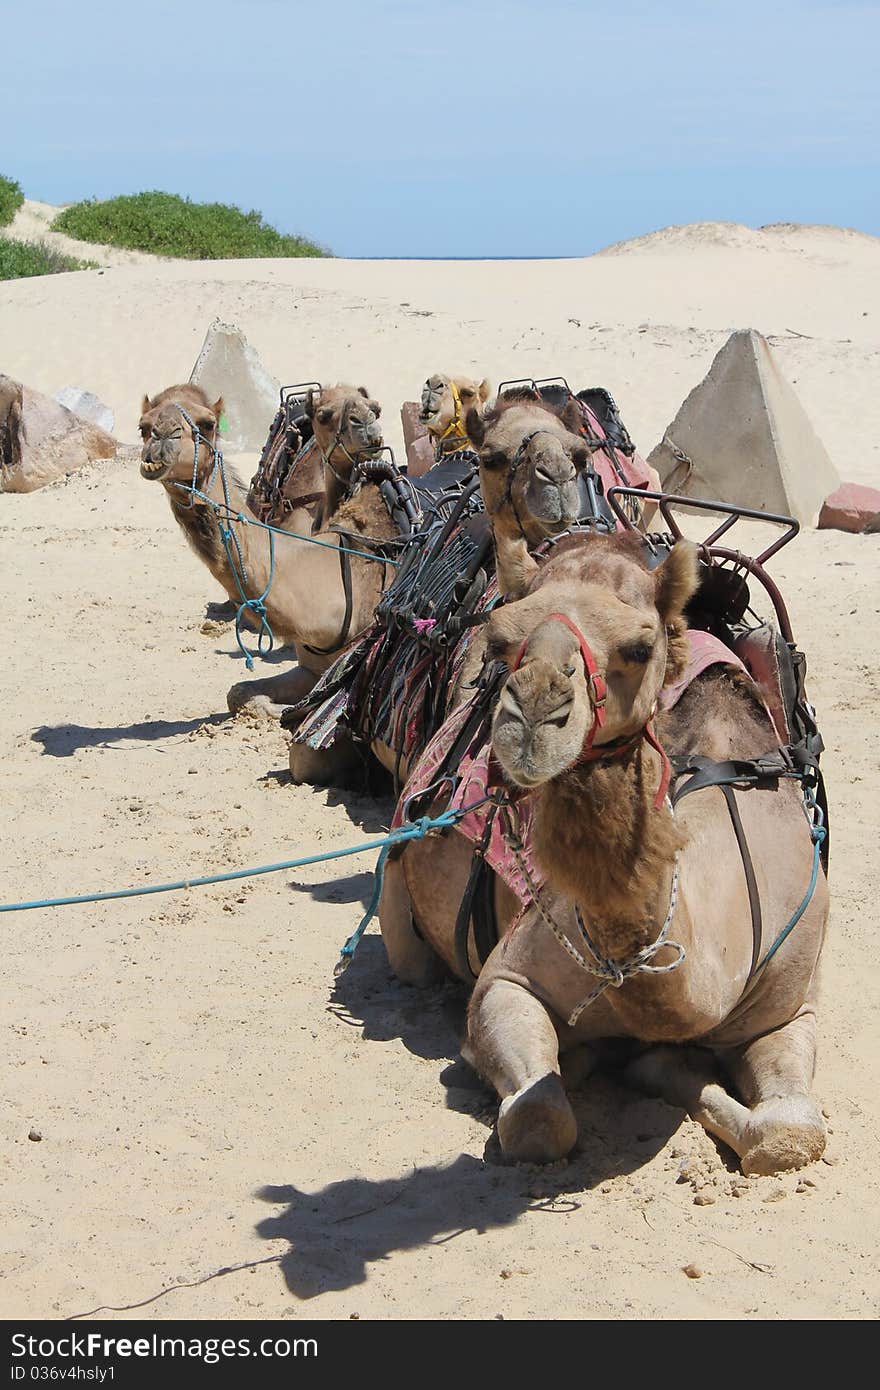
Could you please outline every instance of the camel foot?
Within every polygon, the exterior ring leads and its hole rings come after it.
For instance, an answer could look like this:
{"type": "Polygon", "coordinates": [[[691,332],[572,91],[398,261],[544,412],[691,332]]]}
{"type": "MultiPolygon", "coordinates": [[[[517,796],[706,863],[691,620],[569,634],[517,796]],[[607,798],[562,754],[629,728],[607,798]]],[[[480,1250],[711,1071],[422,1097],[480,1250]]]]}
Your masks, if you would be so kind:
{"type": "Polygon", "coordinates": [[[506,1157],[519,1162],[549,1163],[566,1156],[577,1140],[577,1123],[560,1078],[556,1073],[549,1073],[503,1100],[499,1110],[497,1130],[501,1148],[506,1157]]]}
{"type": "Polygon", "coordinates": [[[820,1159],[826,1144],[825,1128],[819,1110],[807,1096],[785,1096],[760,1102],[750,1113],[744,1138],[747,1145],[740,1160],[744,1174],[765,1176],[801,1168],[820,1159]]]}

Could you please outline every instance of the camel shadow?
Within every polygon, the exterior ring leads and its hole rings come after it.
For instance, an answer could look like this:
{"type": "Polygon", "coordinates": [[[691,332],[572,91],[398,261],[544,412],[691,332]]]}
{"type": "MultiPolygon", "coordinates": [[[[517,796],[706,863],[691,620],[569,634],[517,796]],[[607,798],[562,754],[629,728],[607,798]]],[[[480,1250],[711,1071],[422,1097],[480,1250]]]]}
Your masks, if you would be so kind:
{"type": "Polygon", "coordinates": [[[113,745],[128,742],[157,742],[190,732],[206,725],[217,725],[230,721],[232,715],[218,713],[212,715],[181,721],[153,720],[123,726],[109,727],[94,727],[71,724],[38,727],[31,735],[31,740],[42,745],[44,755],[56,757],[70,757],[81,748],[100,747],[112,749],[113,745]]]}
{"type": "Polygon", "coordinates": [[[360,1030],[363,1041],[384,1042],[398,1039],[413,1056],[432,1061],[452,1061],[458,1057],[460,1040],[463,1035],[467,994],[465,987],[453,982],[425,991],[404,985],[392,975],[383,944],[377,936],[370,935],[363,938],[349,967],[335,979],[327,1009],[341,1024],[360,1030]]]}
{"type": "MultiPolygon", "coordinates": [[[[255,1228],[265,1241],[287,1241],[290,1248],[278,1258],[288,1288],[295,1297],[304,1301],[329,1291],[340,1291],[366,1282],[372,1265],[388,1259],[396,1252],[445,1243],[467,1232],[481,1233],[512,1225],[528,1214],[561,1219],[600,1198],[593,1191],[605,1180],[637,1171],[661,1149],[680,1122],[682,1114],[658,1101],[634,1098],[640,1122],[653,1130],[621,1144],[621,1122],[608,1134],[588,1133],[565,1167],[539,1172],[502,1161],[494,1135],[487,1144],[482,1158],[464,1152],[450,1164],[414,1169],[410,1175],[385,1179],[348,1178],[311,1193],[290,1184],[264,1187],[255,1194],[263,1202],[287,1207],[280,1214],[262,1219],[255,1228]]],[[[612,1086],[607,1098],[608,1107],[620,1099],[619,1088],[612,1086]]],[[[632,1115],[624,1128],[632,1135],[632,1115]]],[[[596,1106],[591,1102],[590,1112],[595,1124],[596,1106]]]]}

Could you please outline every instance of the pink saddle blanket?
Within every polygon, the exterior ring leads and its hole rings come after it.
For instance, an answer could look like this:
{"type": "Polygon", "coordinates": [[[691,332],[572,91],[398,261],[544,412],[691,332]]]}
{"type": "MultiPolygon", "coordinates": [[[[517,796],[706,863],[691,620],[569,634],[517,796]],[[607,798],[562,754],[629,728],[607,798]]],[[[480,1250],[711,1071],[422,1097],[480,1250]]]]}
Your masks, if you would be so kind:
{"type": "MultiPolygon", "coordinates": [[[[451,714],[413,767],[395,812],[392,829],[403,825],[407,802],[434,788],[439,797],[451,781],[452,793],[444,808],[459,811],[471,807],[457,824],[456,831],[476,845],[482,841],[493,806],[484,800],[491,788],[499,786],[500,772],[491,757],[491,746],[488,740],[478,747],[469,749],[449,776],[449,782],[438,781],[438,772],[473,708],[474,697],[451,714]]],[[[660,698],[665,709],[672,708],[697,676],[715,664],[729,666],[748,674],[743,662],[728,648],[710,634],[693,630],[687,634],[691,657],[685,674],[673,684],[664,688],[660,698]]],[[[522,872],[502,834],[500,815],[495,813],[485,856],[489,865],[503,880],[524,906],[531,901],[531,895],[522,872]]],[[[517,832],[525,847],[525,860],[535,885],[541,887],[545,878],[533,858],[531,831],[535,807],[534,793],[526,793],[516,799],[517,832]]],[[[428,804],[423,802],[419,809],[427,813],[428,804]]]]}

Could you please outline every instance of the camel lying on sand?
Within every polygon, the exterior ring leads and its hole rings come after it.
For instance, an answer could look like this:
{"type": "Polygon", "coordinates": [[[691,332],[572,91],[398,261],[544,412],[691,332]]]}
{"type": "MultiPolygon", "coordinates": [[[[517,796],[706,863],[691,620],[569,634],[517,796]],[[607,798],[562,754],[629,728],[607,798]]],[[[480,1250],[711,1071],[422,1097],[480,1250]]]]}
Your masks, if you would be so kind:
{"type": "MultiPolygon", "coordinates": [[[[243,587],[248,600],[264,596],[266,617],[277,640],[294,645],[299,665],[280,677],[233,686],[227,698],[233,712],[251,700],[262,700],[273,714],[306,695],[340,648],[369,623],[385,581],[386,565],[353,555],[340,556],[341,532],[345,532],[350,546],[360,550],[393,538],[394,528],[376,487],[369,482],[334,512],[332,529],[319,530],[315,537],[323,546],[293,534],[273,538],[256,521],[245,500],[246,487],[232,469],[225,467],[233,515],[226,521],[232,533],[228,549],[223,543],[217,506],[225,507],[223,481],[213,453],[223,399],[212,404],[201,389],[188,384],[171,387],[152,398],[144,396],[140,425],[143,442],[141,473],[145,479],[164,483],[173,515],[193,549],[236,605],[242,602],[229,554],[244,571],[243,587]],[[190,494],[195,471],[195,486],[209,501],[190,494]],[[347,596],[344,569],[349,566],[350,584],[347,596]],[[197,429],[196,436],[183,414],[184,410],[197,429]],[[273,695],[281,702],[275,711],[270,705],[273,695]],[[275,570],[270,581],[273,545],[275,570]],[[247,519],[243,522],[234,519],[239,512],[247,519]]],[[[292,531],[296,518],[305,537],[312,528],[307,512],[293,512],[287,522],[292,531]]]]}
{"type": "Polygon", "coordinates": [[[426,381],[422,391],[419,419],[426,428],[438,458],[473,446],[466,427],[466,417],[472,409],[481,414],[491,393],[490,383],[485,379],[478,383],[470,377],[434,373],[426,381]]]}
{"type": "Polygon", "coordinates": [[[342,384],[310,390],[304,401],[304,414],[311,423],[312,437],[304,448],[300,431],[281,407],[248,493],[248,507],[263,521],[287,530],[318,529],[355,490],[357,465],[374,457],[384,442],[378,421],[382,409],[365,388],[342,384]],[[279,471],[283,481],[278,487],[279,471]]]}
{"type": "MultiPolygon", "coordinates": [[[[497,1128],[503,1152],[518,1160],[553,1161],[571,1151],[578,1128],[560,1078],[559,1051],[606,1037],[650,1044],[629,1066],[630,1079],[683,1108],[736,1152],[747,1174],[798,1168],[822,1155],[826,1131],[810,1092],[814,1068],[816,979],[828,912],[828,887],[821,871],[810,897],[813,849],[800,786],[788,779],[735,797],[760,892],[761,915],[755,932],[745,871],[725,798],[716,785],[683,798],[674,812],[663,794],[668,754],[700,753],[714,760],[753,758],[777,745],[759,689],[741,672],[716,664],[695,678],[676,705],[651,723],[662,688],[681,674],[688,649],[682,610],[697,586],[696,549],[682,540],[654,572],[647,569],[638,537],[618,535],[566,540],[542,567],[525,597],[494,612],[488,629],[489,652],[509,667],[493,717],[491,751],[516,794],[506,840],[526,883],[524,907],[505,885],[494,894],[500,938],[480,973],[469,1008],[466,1056],[502,1097],[497,1128]],[[735,1099],[714,1076],[713,1054],[742,1098],[735,1099]],[[808,901],[796,928],[783,932],[807,893],[808,901]],[[528,822],[525,850],[516,831],[528,822]]],[[[473,845],[456,834],[410,843],[387,869],[379,919],[391,963],[400,978],[423,985],[438,958],[456,971],[455,922],[470,869],[473,845]]]]}

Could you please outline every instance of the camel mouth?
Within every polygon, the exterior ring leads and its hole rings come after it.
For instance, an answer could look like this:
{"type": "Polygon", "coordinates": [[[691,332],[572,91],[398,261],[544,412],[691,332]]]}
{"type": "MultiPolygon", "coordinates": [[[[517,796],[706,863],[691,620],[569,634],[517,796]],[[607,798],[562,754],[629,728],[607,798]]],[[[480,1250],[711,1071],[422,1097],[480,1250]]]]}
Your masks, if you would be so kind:
{"type": "Polygon", "coordinates": [[[141,461],[140,470],[141,476],[145,479],[151,481],[159,481],[164,479],[171,471],[171,466],[160,459],[155,461],[145,460],[141,461]]]}

